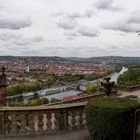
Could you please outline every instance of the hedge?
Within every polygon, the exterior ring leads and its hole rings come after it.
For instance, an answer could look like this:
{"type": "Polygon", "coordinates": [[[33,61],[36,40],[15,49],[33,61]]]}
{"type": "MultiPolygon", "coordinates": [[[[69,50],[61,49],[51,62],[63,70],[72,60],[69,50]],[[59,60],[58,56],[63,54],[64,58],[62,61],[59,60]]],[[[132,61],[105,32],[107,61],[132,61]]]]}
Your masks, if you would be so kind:
{"type": "Polygon", "coordinates": [[[106,97],[101,97],[93,100],[88,103],[87,104],[85,108],[86,118],[87,124],[90,134],[93,139],[94,140],[133,140],[134,126],[134,113],[137,108],[139,108],[139,104],[137,101],[129,99],[130,98],[124,98],[106,97]]]}

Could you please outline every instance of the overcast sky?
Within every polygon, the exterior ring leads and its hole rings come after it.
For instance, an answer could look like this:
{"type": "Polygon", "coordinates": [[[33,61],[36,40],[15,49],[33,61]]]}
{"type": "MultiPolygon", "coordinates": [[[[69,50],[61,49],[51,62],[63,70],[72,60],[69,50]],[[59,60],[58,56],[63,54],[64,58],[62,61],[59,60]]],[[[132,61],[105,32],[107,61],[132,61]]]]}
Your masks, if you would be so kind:
{"type": "Polygon", "coordinates": [[[0,0],[0,55],[33,56],[70,56],[81,57],[104,56],[108,56],[112,55],[119,56],[140,56],[140,38],[137,34],[136,31],[140,29],[140,0],[0,0]]]}

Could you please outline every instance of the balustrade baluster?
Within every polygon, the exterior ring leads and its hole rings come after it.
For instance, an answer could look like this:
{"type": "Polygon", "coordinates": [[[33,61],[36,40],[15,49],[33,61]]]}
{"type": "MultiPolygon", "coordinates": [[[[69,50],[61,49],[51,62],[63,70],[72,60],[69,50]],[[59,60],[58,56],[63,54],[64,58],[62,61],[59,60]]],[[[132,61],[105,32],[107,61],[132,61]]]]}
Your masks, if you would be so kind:
{"type": "Polygon", "coordinates": [[[9,116],[9,120],[11,116],[11,127],[10,125],[11,129],[10,134],[12,135],[16,135],[17,133],[17,125],[16,120],[16,116],[13,112],[13,114],[9,116]]]}
{"type": "Polygon", "coordinates": [[[85,128],[86,124],[86,120],[85,116],[86,117],[84,112],[82,117],[83,119],[82,124],[85,128]]]}
{"type": "Polygon", "coordinates": [[[28,126],[26,126],[30,129],[29,132],[31,134],[33,134],[35,132],[34,125],[34,115],[33,114],[29,114],[28,117],[28,126]]]}
{"type": "Polygon", "coordinates": [[[47,123],[47,127],[50,132],[51,130],[51,125],[52,127],[51,118],[51,113],[47,114],[47,121],[48,119],[47,123]]]}
{"type": "Polygon", "coordinates": [[[80,111],[79,114],[79,123],[81,124],[79,124],[81,129],[82,127],[83,129],[83,111],[80,111]]]}
{"type": "Polygon", "coordinates": [[[39,133],[42,133],[43,131],[43,114],[41,113],[39,113],[38,117],[38,121],[39,133]]]}
{"type": "Polygon", "coordinates": [[[4,125],[4,121],[5,117],[4,119],[4,113],[2,112],[0,112],[0,135],[4,135],[4,128],[5,130],[4,125]]]}
{"type": "Polygon", "coordinates": [[[5,132],[7,135],[11,133],[12,125],[11,126],[12,122],[12,117],[10,115],[6,115],[5,118],[5,132]]]}
{"type": "Polygon", "coordinates": [[[72,111],[72,129],[75,129],[76,127],[76,118],[75,120],[76,112],[74,111],[72,111]]]}
{"type": "Polygon", "coordinates": [[[45,131],[49,128],[47,126],[47,122],[48,122],[46,113],[44,113],[43,116],[43,121],[42,119],[43,123],[43,131],[45,131]]]}
{"type": "Polygon", "coordinates": [[[57,123],[58,129],[63,130],[67,128],[68,122],[67,124],[68,116],[68,112],[67,114],[66,110],[59,110],[58,117],[58,125],[57,123]]]}
{"type": "Polygon", "coordinates": [[[68,117],[68,129],[71,130],[72,130],[73,125],[72,120],[72,114],[69,110],[68,117]]]}
{"type": "Polygon", "coordinates": [[[79,128],[80,126],[80,117],[79,112],[76,112],[75,119],[76,120],[75,124],[76,128],[79,128]]]}
{"type": "Polygon", "coordinates": [[[38,115],[35,115],[34,118],[34,127],[35,133],[38,133],[39,129],[38,122],[39,122],[38,117],[38,115]]]}
{"type": "Polygon", "coordinates": [[[17,116],[16,114],[16,128],[18,130],[16,130],[18,134],[20,132],[21,126],[21,121],[18,114],[17,116]]]}
{"type": "Polygon", "coordinates": [[[56,129],[56,122],[55,113],[52,113],[51,116],[51,125],[52,123],[51,128],[52,130],[56,129]]]}
{"type": "Polygon", "coordinates": [[[26,134],[26,114],[21,114],[20,116],[19,114],[20,121],[21,123],[19,133],[22,134],[26,134]]]}

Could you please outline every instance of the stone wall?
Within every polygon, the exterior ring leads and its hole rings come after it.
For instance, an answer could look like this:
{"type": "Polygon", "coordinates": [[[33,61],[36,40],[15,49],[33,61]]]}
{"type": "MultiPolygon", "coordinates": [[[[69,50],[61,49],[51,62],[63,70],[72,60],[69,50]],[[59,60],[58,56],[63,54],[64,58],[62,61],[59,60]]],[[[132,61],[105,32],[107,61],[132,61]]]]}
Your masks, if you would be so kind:
{"type": "Polygon", "coordinates": [[[4,107],[0,109],[0,135],[3,136],[20,136],[42,134],[53,134],[57,132],[66,131],[79,130],[77,129],[85,128],[86,126],[85,116],[84,111],[84,107],[86,103],[82,103],[66,105],[60,104],[62,105],[51,106],[47,107],[43,106],[39,107],[4,107]]]}

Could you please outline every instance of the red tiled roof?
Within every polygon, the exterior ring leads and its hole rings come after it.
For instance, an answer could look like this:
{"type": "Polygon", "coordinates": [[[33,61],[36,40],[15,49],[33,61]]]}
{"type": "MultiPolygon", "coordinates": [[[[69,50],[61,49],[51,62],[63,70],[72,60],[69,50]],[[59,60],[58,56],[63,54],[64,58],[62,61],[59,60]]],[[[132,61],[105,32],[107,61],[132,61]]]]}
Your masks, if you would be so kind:
{"type": "Polygon", "coordinates": [[[74,99],[78,99],[80,97],[77,95],[73,95],[71,96],[67,96],[62,98],[62,101],[73,100],[74,99]]]}

